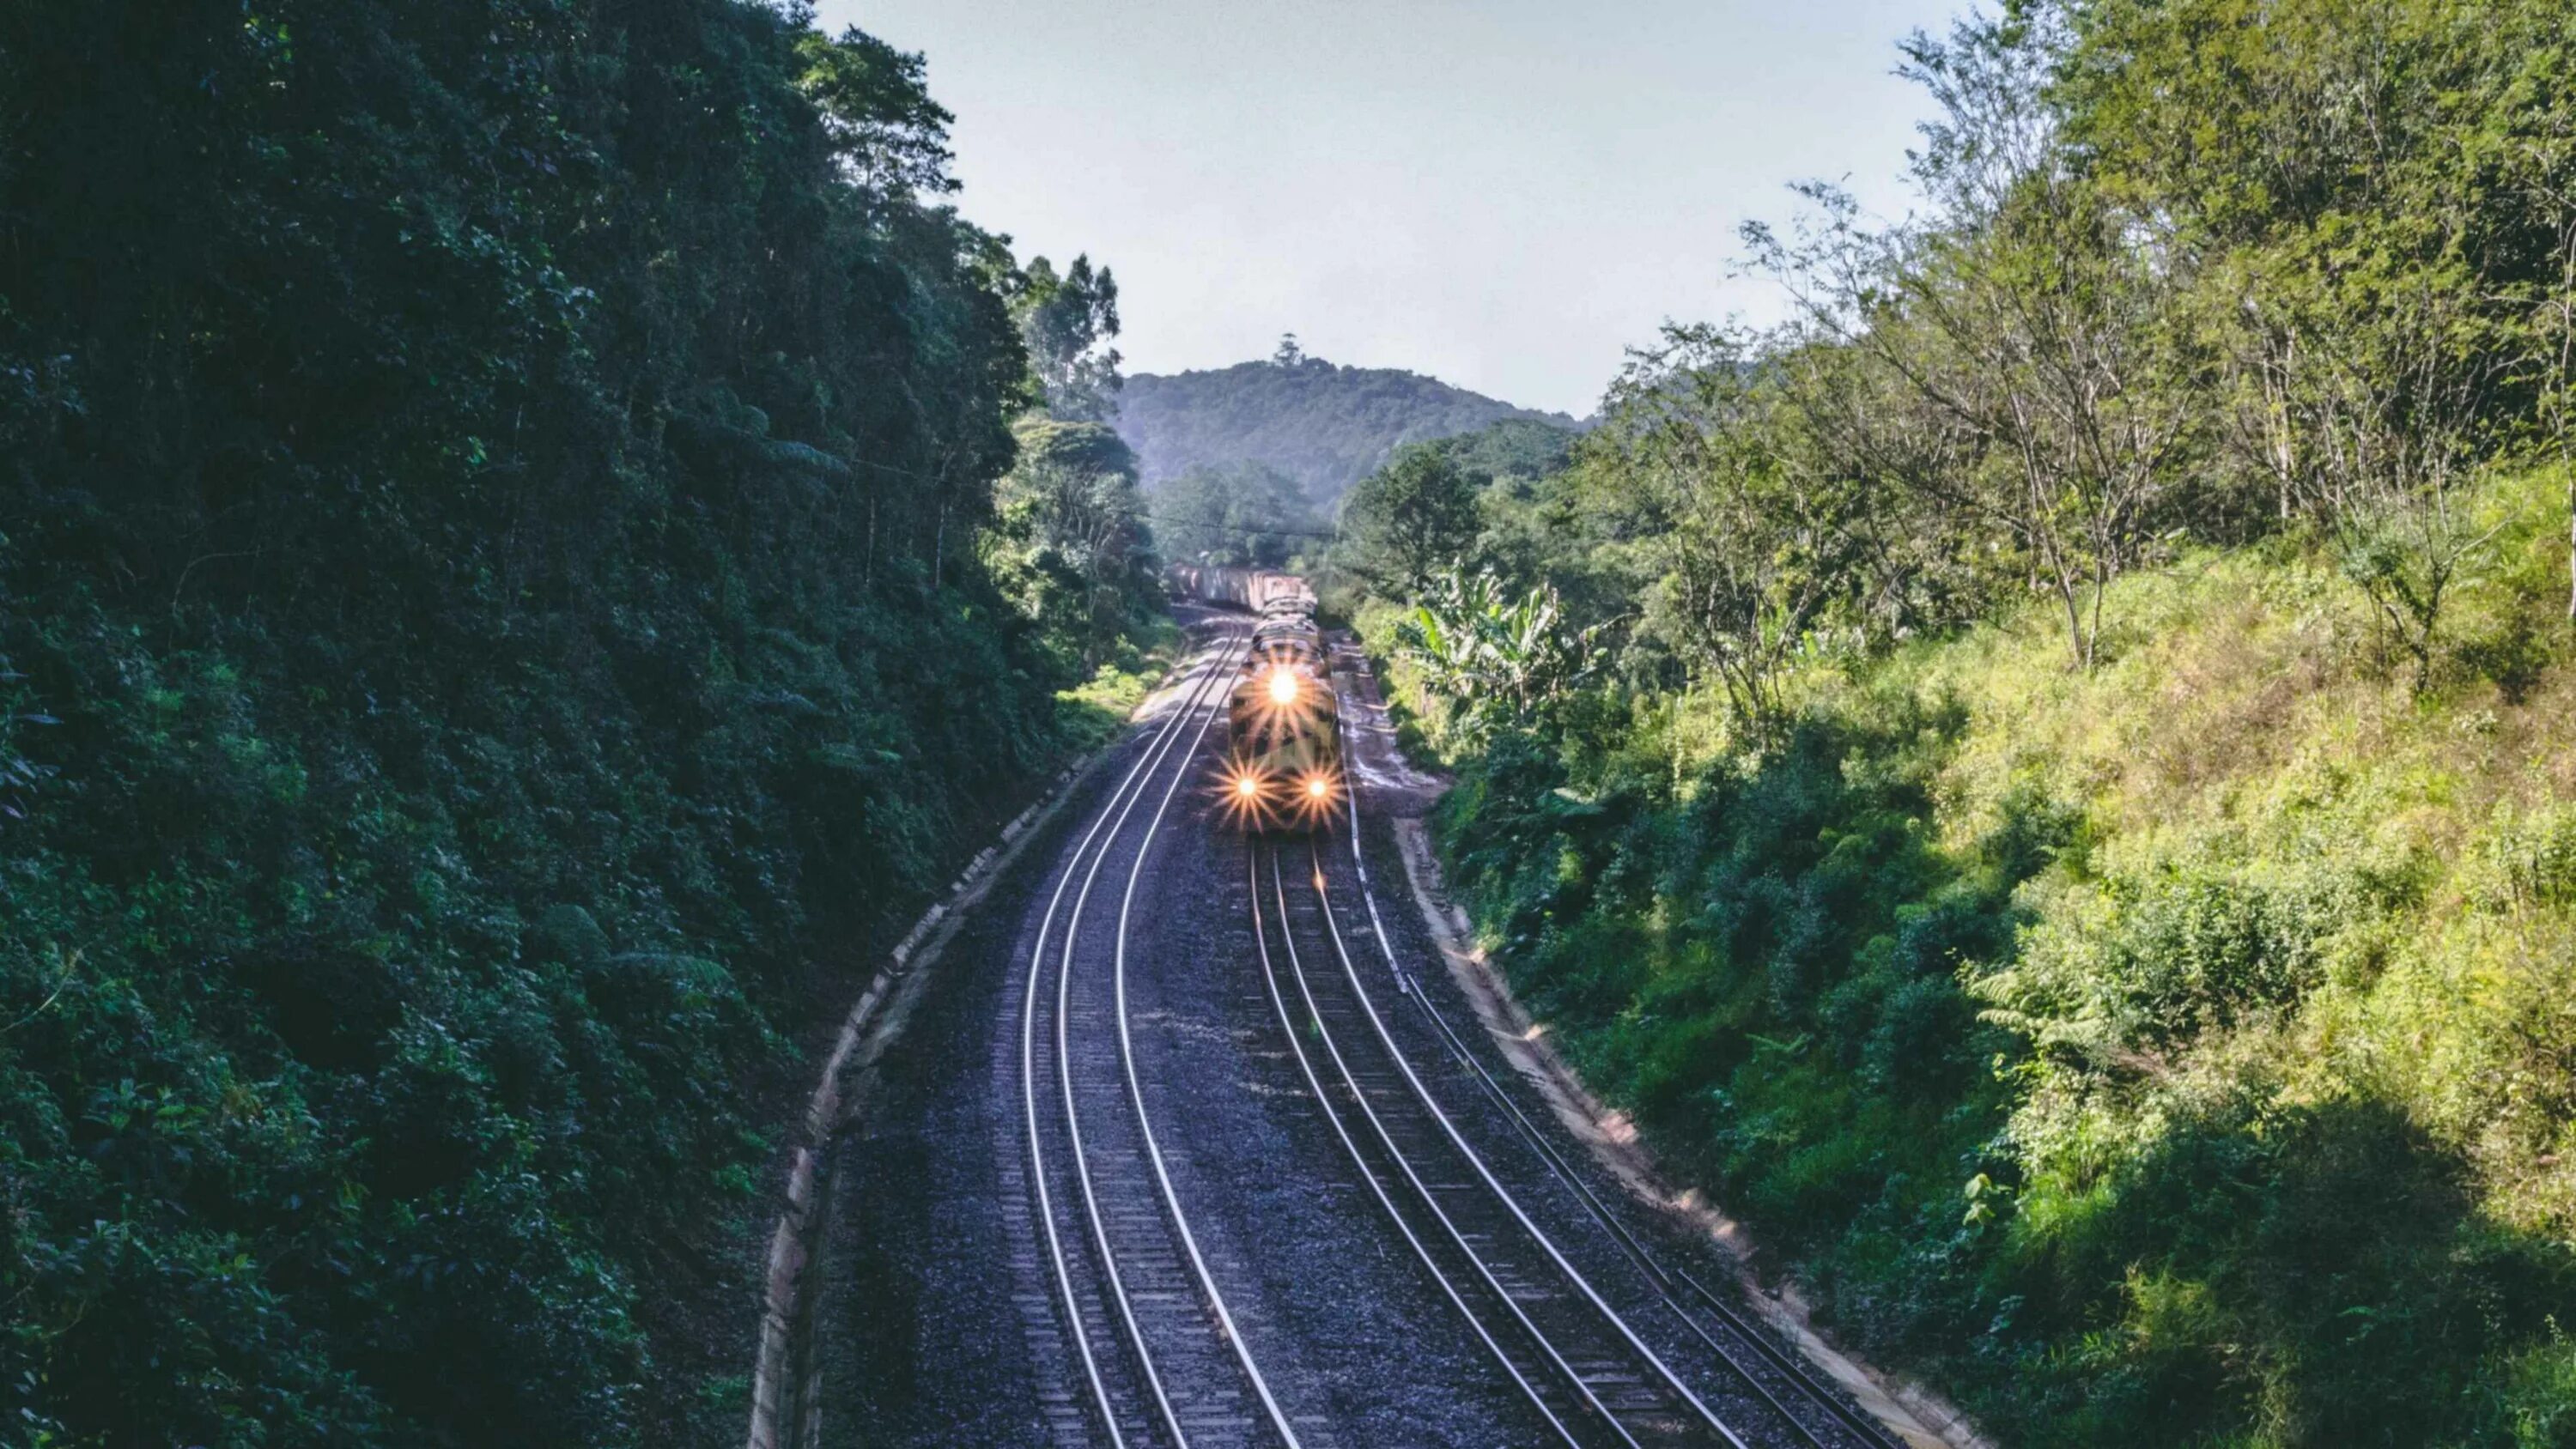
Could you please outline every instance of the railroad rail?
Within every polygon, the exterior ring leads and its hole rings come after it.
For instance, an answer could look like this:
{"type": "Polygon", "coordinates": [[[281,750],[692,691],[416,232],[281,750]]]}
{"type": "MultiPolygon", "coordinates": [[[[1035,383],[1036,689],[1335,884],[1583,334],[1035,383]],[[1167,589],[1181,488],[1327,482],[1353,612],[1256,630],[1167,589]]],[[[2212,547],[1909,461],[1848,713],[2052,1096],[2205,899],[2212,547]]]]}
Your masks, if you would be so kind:
{"type": "MultiPolygon", "coordinates": [[[[1526,1144],[1653,1289],[1659,1303],[1712,1355],[1732,1372],[1801,1444],[1828,1449],[1838,1440],[1872,1449],[1906,1449],[1891,1433],[1818,1378],[1799,1356],[1690,1274],[1663,1262],[1585,1179],[1496,1078],[1397,955],[1387,935],[1368,874],[1354,786],[1346,798],[1350,863],[1380,957],[1403,995],[1430,1026],[1444,1048],[1526,1144]],[[1791,1402],[1801,1403],[1831,1423],[1832,1436],[1821,1434],[1791,1402]],[[1691,1309],[1694,1305],[1717,1324],[1716,1332],[1691,1309]]],[[[1324,895],[1325,867],[1319,853],[1314,863],[1317,895],[1324,895]]]]}
{"type": "Polygon", "coordinates": [[[1128,1016],[1125,950],[1135,883],[1217,709],[1241,652],[1243,632],[1227,628],[1203,656],[1178,703],[1150,735],[1067,859],[1040,921],[1021,998],[1021,1094],[1028,1170],[1058,1306],[1075,1344],[1098,1421],[1113,1446],[1276,1443],[1298,1449],[1298,1437],[1254,1360],[1206,1263],[1166,1169],[1137,1074],[1128,1016]],[[1116,921],[1095,923],[1110,935],[1111,974],[1082,970],[1086,910],[1102,871],[1124,848],[1129,877],[1116,921]],[[1130,820],[1151,799],[1141,832],[1122,848],[1130,820]],[[1055,1111],[1042,1110],[1040,1082],[1051,1077],[1055,1111]],[[1241,1403],[1246,1385],[1260,1408],[1256,1415],[1241,1403]],[[1045,993],[1052,942],[1054,992],[1045,993]],[[1068,1172],[1074,1192],[1058,1192],[1068,1172]]]}
{"type": "Polygon", "coordinates": [[[1306,909],[1290,899],[1278,850],[1270,851],[1271,897],[1282,924],[1290,974],[1308,1011],[1308,1025],[1336,1067],[1342,1089],[1373,1127],[1379,1151],[1474,1274],[1473,1286],[1511,1322],[1479,1330],[1497,1348],[1510,1336],[1530,1355],[1512,1371],[1559,1433],[1573,1442],[1708,1443],[1750,1449],[1748,1443],[1636,1330],[1543,1229],[1473,1147],[1421,1078],[1381,1017],[1342,939],[1325,881],[1320,850],[1309,840],[1306,909]],[[1341,970],[1309,970],[1295,943],[1301,916],[1310,940],[1327,946],[1341,970]]]}
{"type": "MultiPolygon", "coordinates": [[[[1261,980],[1306,1090],[1379,1211],[1527,1406],[1529,1437],[1571,1446],[1902,1449],[1732,1304],[1657,1256],[1495,1076],[1393,948],[1367,873],[1356,788],[1346,790],[1348,861],[1310,837],[1293,865],[1290,844],[1241,837],[1261,980]],[[1373,937],[1391,983],[1420,1016],[1399,1035],[1371,992],[1343,926],[1373,937]],[[1453,1059],[1466,1101],[1492,1105],[1459,1119],[1417,1070],[1413,1054],[1453,1059]],[[1469,1131],[1528,1146],[1542,1174],[1489,1159],[1469,1131]],[[1550,1237],[1588,1218],[1609,1245],[1550,1237]]],[[[1139,883],[1225,702],[1250,635],[1229,621],[1170,690],[1171,705],[1134,746],[1134,759],[1094,808],[1046,895],[1017,994],[1020,1133],[1050,1299],[1076,1351],[1087,1405],[1060,1400],[1060,1434],[1090,1423],[1114,1446],[1302,1446],[1207,1262],[1169,1169],[1140,1074],[1130,1016],[1128,948],[1139,883]],[[1093,904],[1104,882],[1119,892],[1115,914],[1093,904]]]]}

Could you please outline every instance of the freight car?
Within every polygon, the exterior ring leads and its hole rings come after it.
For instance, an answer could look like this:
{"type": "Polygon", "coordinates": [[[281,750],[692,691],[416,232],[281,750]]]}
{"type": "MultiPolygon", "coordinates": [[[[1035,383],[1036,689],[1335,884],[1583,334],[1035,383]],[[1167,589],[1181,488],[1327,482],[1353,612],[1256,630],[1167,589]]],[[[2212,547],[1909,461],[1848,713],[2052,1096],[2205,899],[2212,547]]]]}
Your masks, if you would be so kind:
{"type": "Polygon", "coordinates": [[[1306,614],[1311,617],[1316,599],[1308,583],[1300,576],[1269,570],[1217,566],[1173,565],[1167,573],[1171,596],[1259,612],[1279,601],[1300,601],[1306,614]]]}

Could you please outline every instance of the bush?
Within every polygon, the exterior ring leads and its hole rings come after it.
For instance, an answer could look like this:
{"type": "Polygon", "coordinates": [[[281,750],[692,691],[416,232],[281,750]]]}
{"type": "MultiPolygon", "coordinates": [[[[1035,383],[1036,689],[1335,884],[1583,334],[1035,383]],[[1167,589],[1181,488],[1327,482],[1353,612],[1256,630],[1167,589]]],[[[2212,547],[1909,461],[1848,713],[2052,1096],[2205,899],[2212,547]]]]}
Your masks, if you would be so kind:
{"type": "MultiPolygon", "coordinates": [[[[1695,705],[1671,700],[1592,708],[1564,738],[1508,735],[1467,759],[1436,823],[1456,880],[1505,970],[1597,1090],[1629,1109],[1664,1155],[1799,1266],[1826,1312],[1866,1347],[1935,1374],[2012,1442],[2040,1445],[2556,1443],[2574,1421],[2563,1324],[2576,1314],[2576,887],[2566,760],[2576,681],[2555,644],[2538,669],[2505,681],[2454,673],[2427,698],[2392,675],[2323,559],[2272,544],[2125,579],[2111,601],[2129,624],[2090,675],[2066,670],[2049,619],[2013,617],[1804,680],[1802,717],[1775,750],[1712,759],[1683,747],[1695,705]]],[[[2475,619],[2510,619],[2548,606],[2529,592],[2478,597],[2475,619]]]]}

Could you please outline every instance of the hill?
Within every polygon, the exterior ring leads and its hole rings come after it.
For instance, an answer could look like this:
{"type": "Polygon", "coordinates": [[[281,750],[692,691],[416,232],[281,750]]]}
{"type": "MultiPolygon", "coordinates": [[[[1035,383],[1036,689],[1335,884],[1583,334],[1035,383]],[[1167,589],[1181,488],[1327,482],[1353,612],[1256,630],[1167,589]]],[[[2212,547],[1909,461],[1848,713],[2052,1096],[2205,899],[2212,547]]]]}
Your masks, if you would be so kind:
{"type": "Polygon", "coordinates": [[[1527,410],[1410,371],[1339,366],[1286,348],[1278,359],[1173,375],[1138,374],[1125,382],[1117,426],[1139,457],[1147,487],[1192,468],[1256,462],[1288,475],[1319,503],[1330,503],[1354,482],[1378,468],[1401,444],[1455,436],[1511,419],[1570,430],[1580,425],[1567,415],[1527,410]]]}
{"type": "Polygon", "coordinates": [[[2569,615],[2576,364],[2564,303],[2576,186],[2576,100],[2531,78],[2566,71],[2564,1],[2074,0],[1910,38],[1903,53],[1937,109],[1910,164],[1926,208],[1885,229],[1827,186],[1791,224],[1746,235],[1796,306],[1777,329],[1672,324],[1631,354],[1570,467],[1520,488],[1477,487],[1451,442],[1406,451],[1347,499],[1345,613],[1385,664],[1401,737],[1443,759],[1456,781],[1430,821],[1453,888],[1543,1034],[1687,1189],[1718,1203],[1846,1344],[1933,1384],[2019,1449],[2576,1446],[2576,634],[2569,615]],[[2321,119],[2343,94],[2375,97],[2370,128],[2321,119]]]}
{"type": "Polygon", "coordinates": [[[189,9],[142,28],[78,6],[0,11],[0,600],[0,1412],[9,1445],[400,1446],[533,1444],[600,1449],[714,1444],[742,1432],[781,1102],[812,1069],[796,1050],[935,889],[1116,705],[1099,687],[1061,703],[1135,579],[1114,488],[1046,491],[1046,464],[1073,452],[1093,485],[1124,451],[1077,428],[1011,430],[1044,383],[1064,394],[1097,340],[1069,304],[1047,318],[1035,376],[1012,308],[1043,290],[946,204],[944,120],[912,55],[740,0],[640,0],[620,7],[399,5],[189,9]]]}

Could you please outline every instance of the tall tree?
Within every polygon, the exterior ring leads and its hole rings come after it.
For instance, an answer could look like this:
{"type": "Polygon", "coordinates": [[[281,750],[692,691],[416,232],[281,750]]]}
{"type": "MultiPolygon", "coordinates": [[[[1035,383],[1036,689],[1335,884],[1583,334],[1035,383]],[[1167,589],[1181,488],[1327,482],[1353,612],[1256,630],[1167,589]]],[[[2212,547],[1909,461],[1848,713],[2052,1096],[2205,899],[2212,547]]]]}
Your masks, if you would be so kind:
{"type": "Polygon", "coordinates": [[[1276,469],[1257,462],[1243,462],[1227,469],[1198,464],[1152,489],[1151,510],[1157,544],[1169,557],[1196,559],[1215,564],[1280,568],[1322,536],[1312,509],[1295,481],[1276,469]]]}
{"type": "Polygon", "coordinates": [[[1440,444],[1415,444],[1399,449],[1392,461],[1351,489],[1342,512],[1344,527],[1353,544],[1356,571],[1378,585],[1408,596],[1418,594],[1439,568],[1460,562],[1475,541],[1480,523],[1475,483],[1440,444]]]}
{"type": "Polygon", "coordinates": [[[1153,555],[1133,455],[1113,430],[1102,424],[1031,420],[1017,427],[1021,457],[1000,488],[1000,518],[985,556],[1051,645],[1072,657],[1076,672],[1087,673],[1098,665],[1112,641],[1139,615],[1154,606],[1153,555]]]}
{"type": "Polygon", "coordinates": [[[1122,357],[1111,343],[1120,330],[1115,279],[1106,265],[1095,270],[1086,255],[1078,255],[1061,275],[1043,255],[1029,262],[1017,304],[1023,338],[1049,414],[1064,422],[1106,423],[1116,416],[1122,357]]]}

